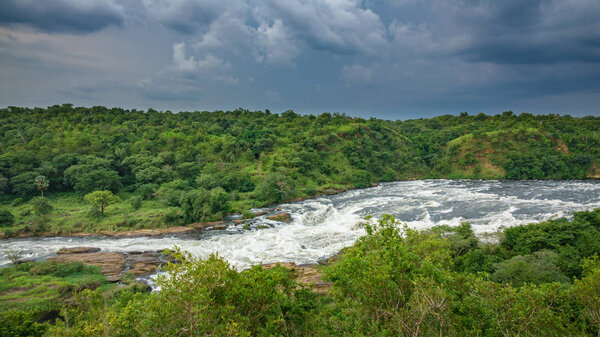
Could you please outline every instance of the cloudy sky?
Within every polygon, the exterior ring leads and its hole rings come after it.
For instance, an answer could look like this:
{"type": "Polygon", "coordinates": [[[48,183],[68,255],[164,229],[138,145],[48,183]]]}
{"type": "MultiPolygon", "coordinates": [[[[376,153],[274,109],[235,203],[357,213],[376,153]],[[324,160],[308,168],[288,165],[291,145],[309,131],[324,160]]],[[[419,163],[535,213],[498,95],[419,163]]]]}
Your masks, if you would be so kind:
{"type": "Polygon", "coordinates": [[[274,112],[292,109],[300,113],[340,112],[358,116],[400,119],[467,112],[495,114],[504,111],[582,115],[600,115],[600,0],[202,0],[1,0],[0,5],[0,106],[44,106],[67,102],[84,106],[99,105],[161,110],[268,109],[274,112]]]}

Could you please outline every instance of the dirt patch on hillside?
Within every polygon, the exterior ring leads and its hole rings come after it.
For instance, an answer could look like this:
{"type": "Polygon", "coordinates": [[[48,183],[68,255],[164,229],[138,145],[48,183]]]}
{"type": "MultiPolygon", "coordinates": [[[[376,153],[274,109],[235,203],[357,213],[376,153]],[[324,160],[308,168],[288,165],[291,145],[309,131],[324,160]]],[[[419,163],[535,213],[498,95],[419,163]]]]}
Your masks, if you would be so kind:
{"type": "Polygon", "coordinates": [[[595,163],[594,163],[591,168],[590,172],[587,176],[587,178],[594,179],[600,179],[600,167],[595,163]]]}
{"type": "Polygon", "coordinates": [[[565,154],[569,154],[570,152],[568,147],[561,139],[557,139],[555,140],[554,140],[557,146],[557,150],[565,154]]]}
{"type": "MultiPolygon", "coordinates": [[[[487,156],[482,155],[476,157],[479,163],[480,168],[483,176],[501,177],[505,176],[506,172],[503,168],[496,165],[492,163],[491,162],[487,156]]],[[[486,153],[493,153],[493,149],[492,152],[487,152],[487,150],[486,149],[486,153]]]]}

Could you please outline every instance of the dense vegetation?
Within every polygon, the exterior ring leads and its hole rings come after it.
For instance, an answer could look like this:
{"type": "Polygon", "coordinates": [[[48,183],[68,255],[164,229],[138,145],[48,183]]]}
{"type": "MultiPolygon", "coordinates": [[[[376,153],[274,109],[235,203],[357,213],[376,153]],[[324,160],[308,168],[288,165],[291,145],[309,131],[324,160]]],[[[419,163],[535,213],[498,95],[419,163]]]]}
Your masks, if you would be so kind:
{"type": "MultiPolygon", "coordinates": [[[[177,250],[173,254],[181,263],[167,266],[168,276],[159,280],[161,292],[145,293],[132,288],[108,294],[100,289],[82,291],[62,307],[56,320],[44,318],[41,311],[13,310],[0,313],[0,326],[7,326],[3,333],[9,337],[11,328],[24,334],[56,336],[201,336],[205,335],[252,336],[372,336],[591,336],[600,333],[600,210],[577,213],[572,221],[561,219],[507,229],[497,244],[480,242],[467,223],[457,227],[437,227],[423,232],[406,228],[389,216],[365,224],[366,234],[323,269],[326,279],[333,283],[328,295],[313,294],[308,287],[296,283],[291,272],[282,267],[267,269],[257,266],[242,272],[236,271],[217,255],[201,261],[177,250]]],[[[13,275],[18,268],[34,270],[17,266],[1,275],[13,275]]]]}
{"type": "Polygon", "coordinates": [[[402,121],[354,118],[335,113],[301,116],[290,110],[279,115],[261,111],[169,112],[128,110],[101,107],[83,108],[66,104],[34,109],[11,107],[0,110],[0,237],[21,234],[87,232],[168,226],[193,222],[215,220],[230,212],[242,212],[254,207],[354,187],[369,187],[373,182],[415,178],[538,179],[582,179],[600,176],[600,117],[575,118],[555,115],[537,116],[525,113],[517,116],[509,112],[494,116],[480,115],[441,116],[436,118],[402,121]],[[108,203],[100,202],[100,194],[108,203]]]}

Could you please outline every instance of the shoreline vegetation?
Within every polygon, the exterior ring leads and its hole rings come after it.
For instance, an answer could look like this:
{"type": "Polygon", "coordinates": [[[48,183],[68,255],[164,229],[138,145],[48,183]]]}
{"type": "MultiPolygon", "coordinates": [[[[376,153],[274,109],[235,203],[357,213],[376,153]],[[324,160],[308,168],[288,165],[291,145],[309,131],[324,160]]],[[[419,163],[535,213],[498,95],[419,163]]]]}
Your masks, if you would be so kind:
{"type": "MultiPolygon", "coordinates": [[[[455,227],[439,226],[426,230],[412,230],[386,214],[376,221],[367,219],[363,225],[367,234],[322,265],[300,266],[288,263],[261,265],[239,272],[217,255],[199,260],[178,249],[164,252],[172,262],[162,266],[167,275],[158,278],[159,292],[149,292],[149,288],[126,274],[119,276],[120,284],[110,283],[97,266],[86,266],[79,262],[61,263],[54,261],[16,263],[0,270],[0,333],[19,336],[72,336],[229,335],[253,336],[272,335],[307,336],[381,335],[458,336],[543,336],[554,335],[595,336],[600,330],[600,322],[596,318],[600,308],[600,209],[575,213],[571,221],[564,218],[506,228],[496,244],[479,240],[467,223],[455,227]]],[[[61,252],[63,257],[99,254],[96,249],[80,247],[61,252]]],[[[144,271],[152,262],[139,260],[144,271]]]]}
{"type": "Polygon", "coordinates": [[[374,182],[421,179],[600,179],[600,118],[550,115],[515,114],[509,111],[493,116],[462,113],[458,116],[445,115],[433,118],[401,121],[356,118],[341,114],[299,115],[290,110],[279,114],[239,109],[233,111],[169,112],[129,110],[98,106],[87,108],[65,104],[42,108],[8,107],[0,110],[0,238],[24,236],[114,233],[142,230],[149,233],[200,223],[219,221],[229,214],[241,214],[244,219],[252,217],[251,209],[345,190],[372,186],[374,182]]]}

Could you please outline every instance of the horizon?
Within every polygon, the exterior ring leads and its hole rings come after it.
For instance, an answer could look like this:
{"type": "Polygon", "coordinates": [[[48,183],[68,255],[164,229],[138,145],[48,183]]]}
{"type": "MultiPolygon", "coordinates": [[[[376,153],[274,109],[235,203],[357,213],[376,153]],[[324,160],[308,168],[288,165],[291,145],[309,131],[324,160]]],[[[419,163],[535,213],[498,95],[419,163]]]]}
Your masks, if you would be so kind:
{"type": "Polygon", "coordinates": [[[3,106],[41,107],[67,101],[77,106],[118,106],[125,109],[187,111],[234,110],[242,105],[250,110],[293,111],[300,114],[343,113],[354,117],[405,120],[467,113],[492,115],[504,112],[570,115],[574,117],[600,116],[600,2],[592,0],[537,0],[524,3],[520,1],[387,0],[378,2],[355,0],[271,0],[266,2],[251,0],[170,0],[157,2],[148,0],[63,0],[54,2],[6,0],[0,6],[0,101],[3,106]]]}
{"type": "Polygon", "coordinates": [[[174,114],[185,113],[201,113],[205,112],[212,113],[218,112],[231,113],[239,110],[253,112],[260,112],[280,116],[286,112],[291,111],[301,116],[319,116],[323,114],[329,114],[333,115],[337,114],[354,119],[362,119],[367,120],[373,118],[388,121],[404,121],[424,119],[431,119],[444,116],[459,117],[465,113],[470,117],[474,117],[480,115],[484,115],[487,117],[501,116],[506,113],[510,113],[510,115],[518,117],[525,114],[536,116],[548,116],[553,115],[559,117],[567,117],[576,118],[595,117],[600,118],[600,115],[595,115],[591,114],[585,115],[572,115],[567,113],[563,114],[549,113],[533,113],[525,111],[517,112],[510,110],[494,113],[487,113],[483,112],[473,113],[467,111],[463,111],[456,113],[448,113],[418,117],[412,117],[393,119],[382,117],[349,114],[345,112],[333,111],[323,111],[318,113],[308,112],[299,112],[293,109],[287,109],[280,111],[272,111],[269,109],[250,109],[242,107],[238,107],[234,109],[220,109],[208,110],[204,109],[184,110],[173,111],[169,109],[139,108],[126,108],[118,106],[107,106],[103,105],[85,106],[81,106],[70,103],[62,103],[49,105],[45,107],[33,106],[8,106],[0,107],[0,109],[20,108],[24,108],[32,110],[37,109],[48,109],[55,106],[62,106],[67,105],[74,109],[81,108],[86,109],[90,109],[97,106],[109,109],[121,109],[130,112],[134,112],[149,113],[151,110],[160,113],[170,113],[174,114]]]}

